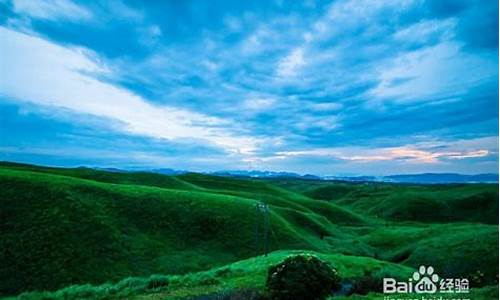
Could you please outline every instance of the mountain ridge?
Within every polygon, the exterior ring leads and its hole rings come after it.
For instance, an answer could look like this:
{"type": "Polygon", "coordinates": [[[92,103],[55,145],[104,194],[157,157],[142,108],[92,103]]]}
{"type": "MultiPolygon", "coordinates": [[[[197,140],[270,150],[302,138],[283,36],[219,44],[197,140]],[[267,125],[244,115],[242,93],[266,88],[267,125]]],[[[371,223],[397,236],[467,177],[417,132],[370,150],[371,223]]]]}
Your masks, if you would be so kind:
{"type": "MultiPolygon", "coordinates": [[[[431,172],[408,174],[396,174],[379,176],[367,175],[355,175],[351,176],[331,175],[325,175],[323,176],[311,174],[301,174],[293,172],[282,171],[242,170],[223,170],[208,172],[197,172],[186,170],[181,170],[170,168],[127,168],[105,167],[80,166],[76,168],[91,169],[116,173],[124,173],[145,172],[173,176],[191,173],[196,173],[224,177],[271,178],[290,178],[308,180],[343,181],[352,182],[376,182],[399,183],[430,184],[476,183],[499,183],[499,173],[493,173],[465,174],[455,173],[437,173],[431,172]]],[[[28,166],[33,164],[4,161],[0,161],[0,165],[11,165],[28,166]]],[[[58,168],[60,167],[46,166],[48,168],[58,168]]]]}

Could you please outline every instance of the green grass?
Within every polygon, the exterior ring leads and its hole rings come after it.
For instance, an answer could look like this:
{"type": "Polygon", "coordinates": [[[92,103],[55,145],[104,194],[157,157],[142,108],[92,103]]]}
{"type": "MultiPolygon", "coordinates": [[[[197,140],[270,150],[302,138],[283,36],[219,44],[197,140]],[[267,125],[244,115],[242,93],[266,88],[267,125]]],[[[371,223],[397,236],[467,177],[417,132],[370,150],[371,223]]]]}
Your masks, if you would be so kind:
{"type": "MultiPolygon", "coordinates": [[[[375,272],[388,272],[402,276],[422,264],[433,265],[442,276],[473,278],[479,272],[484,275],[473,283],[479,287],[498,284],[498,185],[416,185],[360,184],[289,179],[266,180],[220,177],[197,174],[174,176],[146,173],[116,173],[83,168],[67,169],[8,163],[0,163],[0,291],[0,295],[12,295],[35,290],[47,292],[24,294],[25,299],[63,299],[135,297],[139,299],[173,299],[244,288],[262,289],[267,268],[295,251],[313,251],[322,258],[332,262],[345,278],[354,278],[375,272]],[[259,201],[270,204],[270,250],[277,251],[268,257],[255,257],[255,206],[259,201]],[[168,286],[161,286],[164,280],[168,281],[168,286]]],[[[491,288],[484,288],[484,295],[488,294],[491,288]]]]}
{"type": "Polygon", "coordinates": [[[496,283],[498,271],[498,255],[491,252],[498,250],[498,226],[479,224],[462,223],[456,224],[429,224],[391,225],[380,227],[362,236],[361,240],[376,249],[377,257],[381,259],[414,267],[421,265],[432,265],[439,269],[440,275],[448,277],[459,277],[472,278],[473,274],[479,270],[485,274],[482,284],[492,284],[496,283]]]}
{"type": "Polygon", "coordinates": [[[456,184],[434,185],[412,185],[377,183],[339,183],[310,181],[310,187],[303,187],[304,183],[300,181],[296,183],[282,180],[277,182],[281,187],[296,191],[302,189],[303,194],[315,199],[329,201],[350,209],[361,214],[366,217],[372,217],[395,221],[412,221],[432,223],[453,222],[477,222],[491,224],[498,224],[498,186],[494,184],[456,184]]]}
{"type": "Polygon", "coordinates": [[[89,285],[71,286],[56,292],[28,293],[19,296],[18,299],[34,300],[39,299],[121,299],[125,296],[129,299],[180,299],[192,296],[206,295],[223,291],[247,288],[264,289],[268,268],[273,265],[283,260],[288,256],[303,253],[316,255],[323,260],[330,262],[344,279],[354,279],[370,273],[380,272],[389,276],[402,279],[409,278],[414,269],[386,262],[364,257],[329,254],[324,254],[308,251],[278,251],[271,253],[268,257],[261,256],[248,259],[206,271],[177,276],[167,276],[155,275],[144,278],[127,278],[114,284],[108,283],[96,286],[89,285]],[[150,282],[161,282],[155,285],[150,282]],[[162,282],[166,285],[159,287],[162,282]]]}
{"type": "MultiPolygon", "coordinates": [[[[0,289],[5,295],[25,290],[40,289],[52,290],[74,283],[97,283],[133,275],[145,275],[155,273],[171,274],[202,270],[255,255],[255,200],[220,194],[168,189],[139,185],[111,184],[64,176],[28,171],[1,169],[0,174],[2,185],[0,192],[3,225],[0,243],[2,250],[0,260],[7,263],[0,265],[0,289]]],[[[271,224],[270,249],[306,249],[326,251],[333,251],[329,244],[320,238],[321,234],[337,234],[340,230],[324,216],[306,208],[307,213],[271,205],[271,224]],[[303,227],[304,223],[316,225],[308,228],[303,227]]],[[[336,213],[342,214],[345,210],[328,204],[321,208],[331,214],[336,213]]]]}
{"type": "Polygon", "coordinates": [[[45,167],[26,164],[4,162],[0,162],[0,167],[18,170],[31,171],[52,174],[60,175],[92,180],[106,183],[129,184],[151,186],[163,188],[185,190],[200,190],[200,187],[193,185],[173,176],[167,176],[159,174],[144,172],[111,172],[82,167],[76,168],[61,168],[45,167]]]}

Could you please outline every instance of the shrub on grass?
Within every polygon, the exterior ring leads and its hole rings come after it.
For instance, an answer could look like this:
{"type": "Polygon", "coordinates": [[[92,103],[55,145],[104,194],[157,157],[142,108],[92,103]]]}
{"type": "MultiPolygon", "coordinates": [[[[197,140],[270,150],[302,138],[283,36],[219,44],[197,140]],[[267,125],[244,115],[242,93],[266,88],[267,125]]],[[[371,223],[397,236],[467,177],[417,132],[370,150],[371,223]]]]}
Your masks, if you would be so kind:
{"type": "Polygon", "coordinates": [[[325,298],[334,291],[340,289],[340,278],[334,268],[327,263],[312,255],[298,255],[286,258],[284,261],[270,268],[268,274],[266,285],[267,293],[270,300],[321,300],[325,298]]]}

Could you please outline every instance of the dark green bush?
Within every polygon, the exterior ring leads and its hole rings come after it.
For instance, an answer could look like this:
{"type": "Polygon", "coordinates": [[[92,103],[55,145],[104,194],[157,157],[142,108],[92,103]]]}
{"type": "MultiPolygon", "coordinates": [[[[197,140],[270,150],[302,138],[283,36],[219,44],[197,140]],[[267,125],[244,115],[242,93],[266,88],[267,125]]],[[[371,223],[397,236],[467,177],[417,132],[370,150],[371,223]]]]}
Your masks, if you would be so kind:
{"type": "Polygon", "coordinates": [[[340,288],[340,278],[334,268],[327,263],[312,255],[299,255],[289,257],[277,265],[270,268],[268,272],[268,276],[266,284],[267,293],[270,300],[317,300],[324,299],[333,292],[340,288]]]}

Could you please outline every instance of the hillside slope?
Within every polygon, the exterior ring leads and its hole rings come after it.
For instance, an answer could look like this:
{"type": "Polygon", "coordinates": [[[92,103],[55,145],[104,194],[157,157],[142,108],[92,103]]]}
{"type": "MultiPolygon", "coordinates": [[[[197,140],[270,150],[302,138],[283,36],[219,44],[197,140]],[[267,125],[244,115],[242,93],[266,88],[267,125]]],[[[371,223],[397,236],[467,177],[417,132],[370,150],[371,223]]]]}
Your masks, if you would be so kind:
{"type": "Polygon", "coordinates": [[[145,172],[111,172],[83,167],[73,168],[60,168],[39,166],[19,163],[5,162],[0,162],[0,168],[4,168],[37,172],[60,175],[92,180],[106,183],[127,184],[143,185],[164,188],[184,190],[200,190],[200,188],[196,186],[183,181],[173,176],[167,176],[160,174],[145,172]]]}
{"type": "MultiPolygon", "coordinates": [[[[499,193],[496,185],[447,185],[441,186],[373,185],[293,180],[281,181],[219,177],[197,174],[174,176],[144,173],[115,173],[82,168],[67,169],[3,163],[0,170],[0,295],[12,295],[31,290],[56,290],[72,284],[99,284],[132,276],[182,274],[205,270],[252,257],[256,254],[256,223],[263,220],[256,218],[255,204],[264,202],[270,205],[270,250],[289,250],[298,249],[338,255],[338,260],[348,260],[352,256],[370,258],[406,268],[416,268],[423,263],[432,265],[444,275],[471,278],[481,272],[482,276],[475,286],[494,285],[498,283],[498,223],[493,222],[493,214],[498,211],[498,200],[491,200],[499,193]]],[[[245,278],[252,278],[249,265],[239,274],[245,278]]],[[[231,281],[231,276],[217,282],[217,288],[231,281]]]]}
{"type": "Polygon", "coordinates": [[[489,224],[498,224],[499,198],[498,184],[459,184],[425,185],[392,184],[382,183],[350,183],[311,181],[308,186],[302,181],[287,180],[289,181],[277,181],[281,187],[300,192],[313,199],[324,200],[350,209],[366,217],[372,217],[395,221],[413,221],[431,223],[456,222],[477,222],[489,224]]]}
{"type": "MultiPolygon", "coordinates": [[[[51,299],[167,299],[191,299],[197,296],[223,294],[230,290],[253,289],[264,289],[268,268],[291,255],[302,254],[314,255],[325,261],[330,262],[344,279],[354,281],[368,274],[374,274],[385,275],[403,279],[408,278],[415,269],[369,258],[354,256],[347,256],[335,254],[326,254],[310,251],[276,251],[266,257],[260,256],[236,262],[206,271],[178,276],[170,276],[156,275],[140,278],[136,277],[124,279],[116,283],[108,283],[96,286],[88,285],[78,285],[65,288],[55,292],[39,292],[22,294],[18,299],[28,300],[51,299]]],[[[203,298],[198,299],[221,299],[219,298],[203,298]]]]}
{"type": "MultiPolygon", "coordinates": [[[[247,198],[196,191],[185,191],[137,185],[111,184],[58,175],[4,168],[0,170],[0,200],[2,225],[0,235],[1,261],[5,262],[0,267],[0,291],[4,294],[12,294],[23,290],[42,289],[54,289],[75,283],[97,283],[133,275],[142,275],[154,273],[181,273],[200,270],[255,255],[255,205],[258,201],[247,198]]],[[[270,241],[270,249],[311,249],[328,251],[332,248],[325,240],[321,240],[321,235],[349,236],[343,232],[326,217],[308,208],[303,211],[272,205],[270,219],[272,226],[270,241]]],[[[352,221],[342,214],[348,211],[327,203],[316,210],[332,215],[339,213],[338,219],[352,221]]]]}

